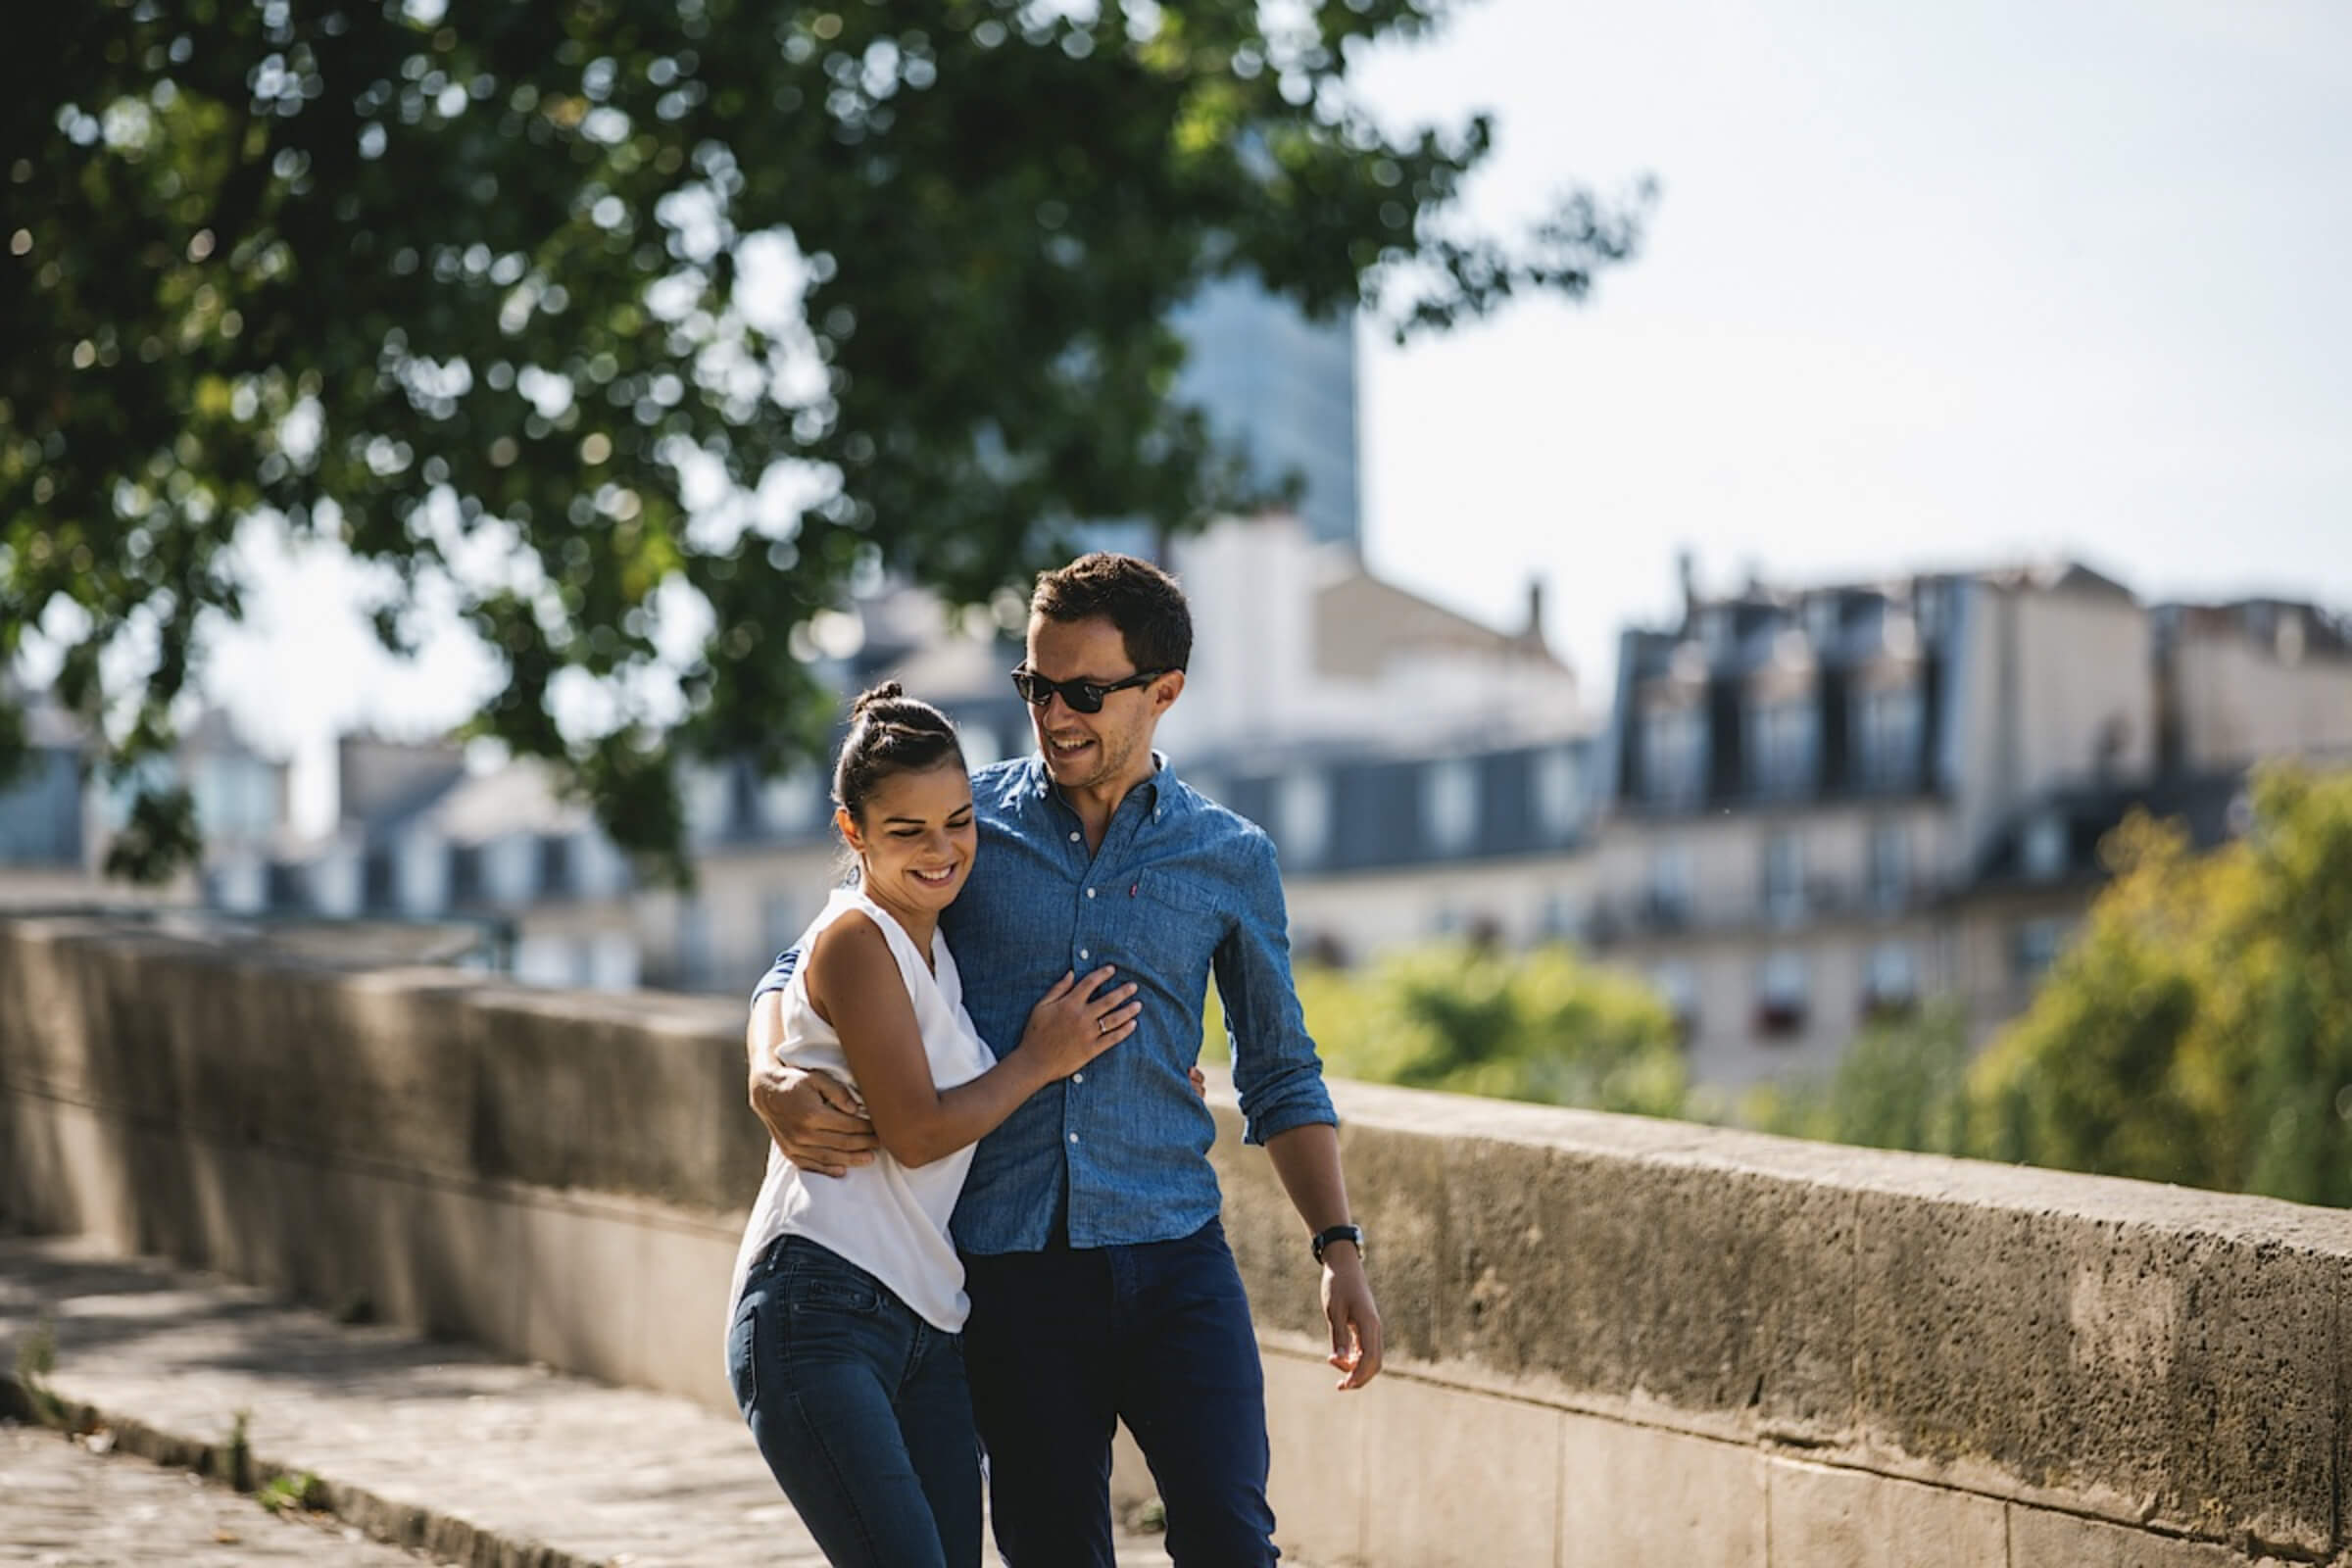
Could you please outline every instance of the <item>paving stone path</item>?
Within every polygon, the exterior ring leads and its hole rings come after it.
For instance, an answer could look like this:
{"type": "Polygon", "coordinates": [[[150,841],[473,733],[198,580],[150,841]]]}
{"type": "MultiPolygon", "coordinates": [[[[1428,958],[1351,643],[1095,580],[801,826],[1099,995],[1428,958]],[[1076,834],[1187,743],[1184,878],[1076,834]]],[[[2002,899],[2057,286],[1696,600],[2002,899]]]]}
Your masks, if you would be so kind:
{"type": "Polygon", "coordinates": [[[0,1422],[0,1564],[28,1564],[46,1568],[98,1568],[102,1565],[170,1565],[173,1568],[259,1568],[295,1563],[329,1565],[333,1568],[423,1568],[435,1559],[369,1541],[357,1528],[320,1516],[271,1514],[252,1497],[182,1470],[119,1452],[101,1453],[53,1430],[0,1422]]]}
{"type": "MultiPolygon", "coordinates": [[[[352,1328],[220,1280],[101,1254],[73,1240],[0,1240],[0,1393],[24,1403],[10,1373],[28,1341],[54,1341],[55,1369],[40,1381],[126,1461],[134,1454],[198,1469],[214,1464],[241,1430],[257,1476],[309,1473],[340,1527],[472,1568],[820,1568],[824,1560],[768,1475],[738,1419],[681,1398],[603,1386],[382,1328],[352,1328]]],[[[211,1507],[227,1509],[241,1542],[297,1541],[315,1549],[304,1561],[370,1563],[338,1535],[299,1521],[280,1521],[232,1492],[182,1493],[171,1526],[205,1536],[211,1507]],[[261,1527],[281,1525],[305,1535],[273,1538],[261,1527]]],[[[101,1498],[132,1472],[46,1432],[15,1430],[41,1466],[101,1498]]],[[[48,1503],[13,1484],[0,1491],[0,1544],[62,1528],[48,1503]]],[[[103,1555],[12,1557],[0,1544],[0,1563],[278,1562],[283,1556],[103,1555]]],[[[1157,1537],[1122,1537],[1121,1568],[1167,1562],[1157,1537]]],[[[166,1491],[126,1506],[157,1502],[188,1483],[157,1470],[166,1491]]],[[[119,1549],[92,1536],[87,1552],[119,1549]]]]}

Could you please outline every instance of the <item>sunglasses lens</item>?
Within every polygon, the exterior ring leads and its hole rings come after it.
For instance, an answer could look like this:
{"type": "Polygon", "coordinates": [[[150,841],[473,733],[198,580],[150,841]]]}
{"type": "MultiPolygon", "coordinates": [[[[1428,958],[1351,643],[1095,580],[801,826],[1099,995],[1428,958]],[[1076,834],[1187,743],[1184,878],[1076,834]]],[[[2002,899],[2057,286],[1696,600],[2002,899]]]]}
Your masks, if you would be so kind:
{"type": "Polygon", "coordinates": [[[1012,678],[1018,692],[1028,704],[1041,708],[1047,706],[1057,692],[1073,711],[1088,713],[1100,711],[1103,696],[1102,689],[1085,681],[1054,682],[1039,674],[1026,670],[1013,672],[1012,678]]]}

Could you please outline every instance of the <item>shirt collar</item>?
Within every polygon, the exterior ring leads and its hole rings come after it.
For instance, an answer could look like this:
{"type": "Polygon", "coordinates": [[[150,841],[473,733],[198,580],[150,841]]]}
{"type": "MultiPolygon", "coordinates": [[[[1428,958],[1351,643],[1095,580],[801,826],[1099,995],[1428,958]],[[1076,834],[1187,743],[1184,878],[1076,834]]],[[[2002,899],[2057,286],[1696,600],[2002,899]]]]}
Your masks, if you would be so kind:
{"type": "MultiPolygon", "coordinates": [[[[1165,755],[1155,749],[1152,753],[1153,772],[1146,779],[1139,782],[1134,791],[1148,802],[1151,814],[1155,821],[1183,812],[1187,796],[1169,765],[1165,755]]],[[[1041,754],[1031,753],[1025,761],[1028,772],[1022,792],[1032,800],[1045,801],[1053,798],[1053,785],[1041,754]]]]}

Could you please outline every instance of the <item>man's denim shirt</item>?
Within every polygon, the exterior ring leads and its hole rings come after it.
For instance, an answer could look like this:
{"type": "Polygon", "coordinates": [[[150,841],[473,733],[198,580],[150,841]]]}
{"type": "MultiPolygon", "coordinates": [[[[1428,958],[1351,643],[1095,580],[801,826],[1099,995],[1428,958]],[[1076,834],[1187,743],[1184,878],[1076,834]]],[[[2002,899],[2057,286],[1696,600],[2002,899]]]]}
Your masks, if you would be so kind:
{"type": "MultiPolygon", "coordinates": [[[[1337,1122],[1293,987],[1284,901],[1273,844],[1259,828],[1185,786],[1165,766],[1127,794],[1091,857],[1079,819],[1053,788],[1039,757],[986,766],[972,776],[980,842],[970,880],[941,919],[964,982],[964,1001],[981,1036],[1002,1055],[1018,1047],[1031,1008],[1063,973],[1116,965],[1114,984],[1136,981],[1144,1007],[1137,1031],[1071,1077],[1042,1089],[979,1144],[952,1227],[962,1249],[983,1255],[1046,1248],[1065,1200],[1068,1243],[1081,1249],[1186,1237],[1219,1214],[1220,1192],[1208,1158],[1214,1120],[1187,1078],[1201,1042],[1207,982],[1213,972],[1224,1008],[1247,1142],[1257,1143],[1302,1124],[1337,1122]]],[[[785,954],[754,994],[782,985],[798,956],[785,954]]]]}

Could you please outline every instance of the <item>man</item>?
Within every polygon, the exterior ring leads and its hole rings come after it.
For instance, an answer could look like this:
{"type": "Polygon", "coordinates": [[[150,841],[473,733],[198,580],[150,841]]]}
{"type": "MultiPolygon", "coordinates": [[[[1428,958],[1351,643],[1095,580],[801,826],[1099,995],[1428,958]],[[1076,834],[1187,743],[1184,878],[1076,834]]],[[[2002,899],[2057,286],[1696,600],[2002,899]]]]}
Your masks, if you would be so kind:
{"type": "MultiPolygon", "coordinates": [[[[1381,1328],[1347,1199],[1333,1111],[1292,985],[1284,906],[1274,851],[1264,832],[1185,787],[1150,746],[1158,721],[1183,691],[1192,636],[1189,611],[1173,577],[1138,558],[1096,553],[1038,579],[1016,686],[1030,705],[1039,754],[979,770],[972,780],[983,841],[968,885],[942,917],[975,1024],[994,1048],[1018,1042],[1031,1004],[1063,974],[1114,963],[1145,1004],[1135,1036],[1032,1100],[980,1143],[953,1223],[972,1306],[963,1341],[1000,1548],[1013,1568],[1112,1564],[1108,1455],[1115,1420],[1125,1419],[1151,1465],[1166,1511],[1168,1551],[1179,1565],[1272,1563],[1262,1370],[1240,1278],[1220,1229],[1218,1186],[1206,1157],[1215,1124],[1190,1081],[1212,973],[1223,1003],[1247,1142],[1263,1144],[1313,1243],[1342,1389],[1362,1388],[1381,1366],[1381,1328]]],[[[840,1086],[776,1066],[780,1009],[758,993],[749,1036],[752,1102],[786,1154],[806,1171],[834,1174],[870,1156],[872,1138],[840,1086]]],[[[788,954],[760,990],[790,975],[788,954]]]]}

